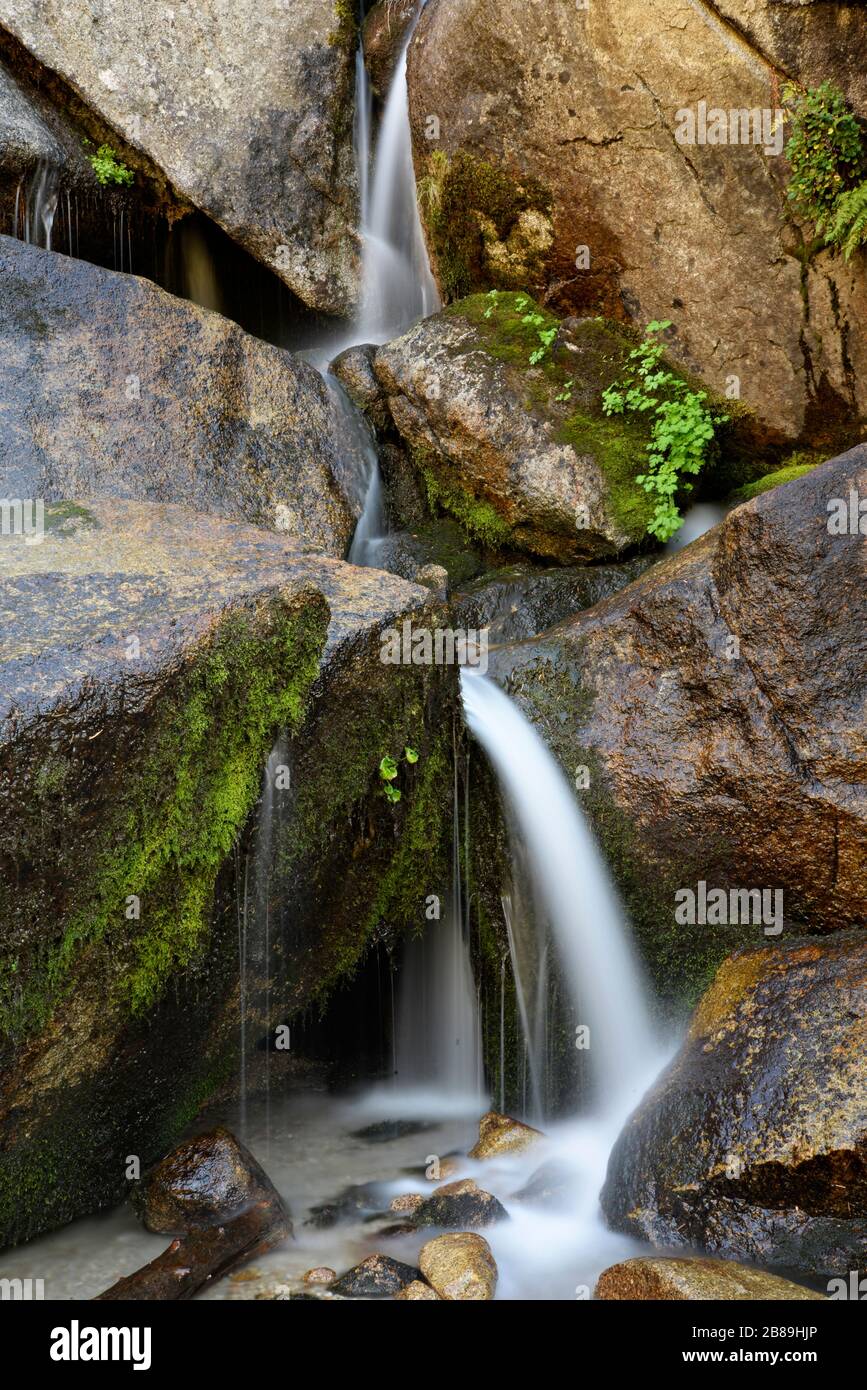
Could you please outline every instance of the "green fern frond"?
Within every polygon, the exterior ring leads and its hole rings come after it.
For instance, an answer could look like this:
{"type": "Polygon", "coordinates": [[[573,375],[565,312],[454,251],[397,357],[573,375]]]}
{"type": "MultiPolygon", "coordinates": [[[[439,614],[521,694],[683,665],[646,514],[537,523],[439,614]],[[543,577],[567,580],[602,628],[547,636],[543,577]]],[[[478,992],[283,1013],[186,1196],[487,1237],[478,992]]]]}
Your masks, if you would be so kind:
{"type": "Polygon", "coordinates": [[[854,188],[840,195],[836,202],[828,223],[825,236],[826,244],[834,246],[842,251],[845,259],[849,260],[855,251],[867,243],[867,180],[854,188]]]}

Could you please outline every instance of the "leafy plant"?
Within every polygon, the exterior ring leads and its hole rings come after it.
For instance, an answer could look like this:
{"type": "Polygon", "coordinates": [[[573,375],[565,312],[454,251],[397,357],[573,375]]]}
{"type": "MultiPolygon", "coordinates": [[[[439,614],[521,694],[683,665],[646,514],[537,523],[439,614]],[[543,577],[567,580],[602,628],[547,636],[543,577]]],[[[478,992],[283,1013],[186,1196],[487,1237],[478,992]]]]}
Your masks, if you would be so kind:
{"type": "MultiPolygon", "coordinates": [[[[399,772],[399,761],[389,755],[385,755],[381,760],[379,766],[379,775],[382,780],[384,796],[393,804],[401,801],[401,790],[394,784],[399,772]]],[[[416,764],[419,760],[419,754],[416,749],[406,746],[403,755],[407,763],[411,765],[416,764]]]]}
{"type": "Polygon", "coordinates": [[[111,184],[130,186],[134,181],[134,173],[123,162],[119,160],[114,149],[109,144],[101,144],[95,153],[87,156],[94,171],[97,181],[104,186],[111,184]]]}
{"type": "Polygon", "coordinates": [[[661,541],[666,541],[680,528],[682,518],[674,499],[678,490],[691,491],[692,484],[684,481],[684,475],[697,475],[705,462],[718,425],[724,423],[729,417],[713,412],[707,405],[707,392],[692,390],[685,381],[668,370],[662,362],[664,347],[656,336],[671,327],[671,321],[653,321],[646,326],[644,339],[629,355],[629,366],[624,380],[603,391],[603,410],[608,415],[652,413],[651,439],[647,446],[649,471],[636,477],[636,482],[657,500],[647,530],[661,541]]]}
{"type": "Polygon", "coordinates": [[[398,765],[395,759],[388,755],[382,758],[379,767],[380,777],[389,782],[393,781],[397,777],[398,771],[398,765]]]}
{"type": "Polygon", "coordinates": [[[786,147],[786,154],[792,170],[787,193],[797,212],[814,223],[817,232],[824,233],[825,243],[843,251],[847,259],[867,238],[867,150],[861,125],[847,105],[842,92],[829,80],[815,89],[804,90],[789,84],[782,93],[791,110],[792,132],[786,147]]]}

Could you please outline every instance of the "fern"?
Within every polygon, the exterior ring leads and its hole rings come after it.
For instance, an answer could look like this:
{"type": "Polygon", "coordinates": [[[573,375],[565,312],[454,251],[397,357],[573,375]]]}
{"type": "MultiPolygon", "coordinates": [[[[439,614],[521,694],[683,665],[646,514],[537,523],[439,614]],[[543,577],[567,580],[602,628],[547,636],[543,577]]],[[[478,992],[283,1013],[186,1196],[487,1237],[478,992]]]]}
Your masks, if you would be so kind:
{"type": "Polygon", "coordinates": [[[867,180],[854,188],[840,195],[835,204],[827,225],[825,238],[826,244],[834,246],[843,251],[844,259],[849,260],[854,252],[867,243],[867,180]]]}

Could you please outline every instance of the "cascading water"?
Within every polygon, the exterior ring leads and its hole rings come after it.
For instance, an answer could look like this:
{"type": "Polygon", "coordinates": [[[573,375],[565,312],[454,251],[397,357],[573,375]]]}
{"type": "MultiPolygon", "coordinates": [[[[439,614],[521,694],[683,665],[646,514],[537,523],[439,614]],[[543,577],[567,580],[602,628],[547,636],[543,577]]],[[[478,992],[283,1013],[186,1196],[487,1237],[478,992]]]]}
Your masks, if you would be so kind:
{"type": "Polygon", "coordinates": [[[566,781],[547,747],[514,703],[491,680],[464,667],[460,676],[466,722],[493,764],[527,850],[527,860],[536,891],[552,929],[563,979],[579,1019],[589,1027],[588,1057],[597,1096],[602,1106],[619,1105],[624,1094],[635,1092],[634,1078],[644,1081],[647,1057],[657,1051],[643,984],[623,924],[622,913],[607,868],[566,781]]]}

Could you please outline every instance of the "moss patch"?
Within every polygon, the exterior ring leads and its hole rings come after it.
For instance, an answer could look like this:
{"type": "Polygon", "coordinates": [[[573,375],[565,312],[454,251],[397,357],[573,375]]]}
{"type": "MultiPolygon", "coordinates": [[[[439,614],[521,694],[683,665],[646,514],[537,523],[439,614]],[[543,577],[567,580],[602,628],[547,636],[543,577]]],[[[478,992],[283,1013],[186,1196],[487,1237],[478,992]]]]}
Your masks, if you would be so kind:
{"type": "MultiPolygon", "coordinates": [[[[761,477],[732,493],[729,500],[733,502],[745,502],[783,484],[796,480],[810,472],[823,461],[823,457],[817,456],[811,462],[793,462],[761,477]]],[[[801,459],[804,455],[793,456],[801,459]]]]}
{"type": "Polygon", "coordinates": [[[443,151],[434,151],[418,184],[419,205],[431,248],[443,297],[448,302],[492,286],[513,287],[538,283],[543,277],[545,258],[550,247],[551,194],[537,180],[516,176],[461,149],[450,157],[443,151]]]}
{"type": "Polygon", "coordinates": [[[459,522],[468,537],[491,549],[507,546],[512,538],[512,528],[491,503],[477,497],[461,487],[456,479],[447,475],[439,459],[433,452],[423,448],[412,449],[412,463],[422,479],[431,514],[435,516],[442,510],[459,522]]]}

